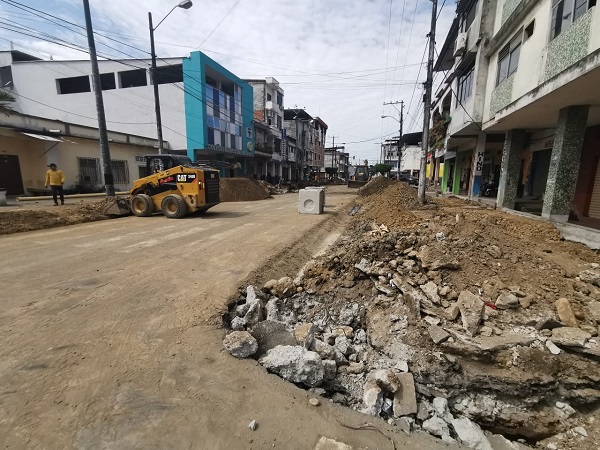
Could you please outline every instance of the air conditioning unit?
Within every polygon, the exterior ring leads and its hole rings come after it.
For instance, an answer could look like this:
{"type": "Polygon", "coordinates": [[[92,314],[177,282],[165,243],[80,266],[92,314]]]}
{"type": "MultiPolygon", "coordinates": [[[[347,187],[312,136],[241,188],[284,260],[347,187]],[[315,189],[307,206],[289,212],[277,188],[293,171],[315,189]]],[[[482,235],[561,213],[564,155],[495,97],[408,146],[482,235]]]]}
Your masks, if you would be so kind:
{"type": "Polygon", "coordinates": [[[467,45],[467,33],[465,32],[463,33],[459,33],[456,40],[456,44],[454,53],[454,57],[461,56],[465,53],[467,45]]]}

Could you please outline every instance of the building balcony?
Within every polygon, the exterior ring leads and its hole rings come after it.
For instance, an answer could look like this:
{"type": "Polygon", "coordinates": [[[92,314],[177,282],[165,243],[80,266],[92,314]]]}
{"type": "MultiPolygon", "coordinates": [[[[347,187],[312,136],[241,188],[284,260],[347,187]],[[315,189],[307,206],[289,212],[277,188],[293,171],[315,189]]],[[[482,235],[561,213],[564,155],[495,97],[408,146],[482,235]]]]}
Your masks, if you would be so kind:
{"type": "Polygon", "coordinates": [[[274,101],[267,101],[265,107],[268,110],[272,110],[278,112],[278,113],[283,111],[284,108],[276,102],[274,101]]]}

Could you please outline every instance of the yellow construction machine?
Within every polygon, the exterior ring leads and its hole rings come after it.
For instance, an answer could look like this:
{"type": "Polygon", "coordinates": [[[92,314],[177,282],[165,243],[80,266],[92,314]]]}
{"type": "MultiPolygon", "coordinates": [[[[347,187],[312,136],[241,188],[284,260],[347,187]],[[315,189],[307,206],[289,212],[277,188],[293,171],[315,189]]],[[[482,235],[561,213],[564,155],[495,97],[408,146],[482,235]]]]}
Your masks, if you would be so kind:
{"type": "Polygon", "coordinates": [[[141,217],[147,217],[158,211],[168,218],[179,218],[195,212],[203,212],[216,205],[220,202],[219,178],[219,171],[206,165],[193,163],[187,157],[175,155],[147,155],[146,160],[146,171],[148,175],[135,181],[130,191],[129,208],[134,215],[141,217]]]}

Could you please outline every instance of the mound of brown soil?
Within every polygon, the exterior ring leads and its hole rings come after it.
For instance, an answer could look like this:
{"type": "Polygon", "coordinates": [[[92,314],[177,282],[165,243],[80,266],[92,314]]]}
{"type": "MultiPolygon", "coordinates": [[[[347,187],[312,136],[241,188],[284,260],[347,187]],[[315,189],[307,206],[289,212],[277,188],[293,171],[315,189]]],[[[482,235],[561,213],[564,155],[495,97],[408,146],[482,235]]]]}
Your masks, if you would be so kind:
{"type": "Polygon", "coordinates": [[[48,209],[13,211],[8,211],[0,213],[0,235],[58,227],[68,225],[91,222],[112,218],[104,213],[108,204],[112,200],[105,199],[100,201],[81,205],[70,205],[48,209]]]}
{"type": "Polygon", "coordinates": [[[371,180],[364,186],[357,191],[360,196],[368,197],[381,191],[395,182],[396,181],[389,178],[383,177],[378,177],[371,180]]]}
{"type": "Polygon", "coordinates": [[[269,189],[257,181],[245,178],[222,178],[220,181],[220,196],[221,202],[228,202],[251,201],[263,200],[270,197],[269,189]]]}
{"type": "Polygon", "coordinates": [[[424,208],[428,209],[436,207],[431,198],[427,198],[428,204],[421,206],[417,197],[417,188],[410,186],[406,183],[381,177],[375,179],[370,182],[362,189],[371,188],[371,193],[363,200],[364,212],[361,213],[361,217],[373,220],[379,224],[381,223],[392,229],[399,229],[412,226],[416,223],[418,219],[411,211],[424,208]],[[389,180],[387,181],[374,183],[378,180],[389,180]]]}

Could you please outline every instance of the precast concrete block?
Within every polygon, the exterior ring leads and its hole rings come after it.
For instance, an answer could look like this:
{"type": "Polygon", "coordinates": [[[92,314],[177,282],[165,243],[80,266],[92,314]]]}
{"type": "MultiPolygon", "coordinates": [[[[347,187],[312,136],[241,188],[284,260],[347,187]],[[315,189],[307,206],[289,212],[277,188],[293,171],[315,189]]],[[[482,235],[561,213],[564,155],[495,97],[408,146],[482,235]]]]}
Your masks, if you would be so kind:
{"type": "Polygon", "coordinates": [[[325,199],[325,193],[323,188],[307,188],[299,191],[299,197],[298,210],[300,214],[322,214],[324,209],[325,199]]]}

